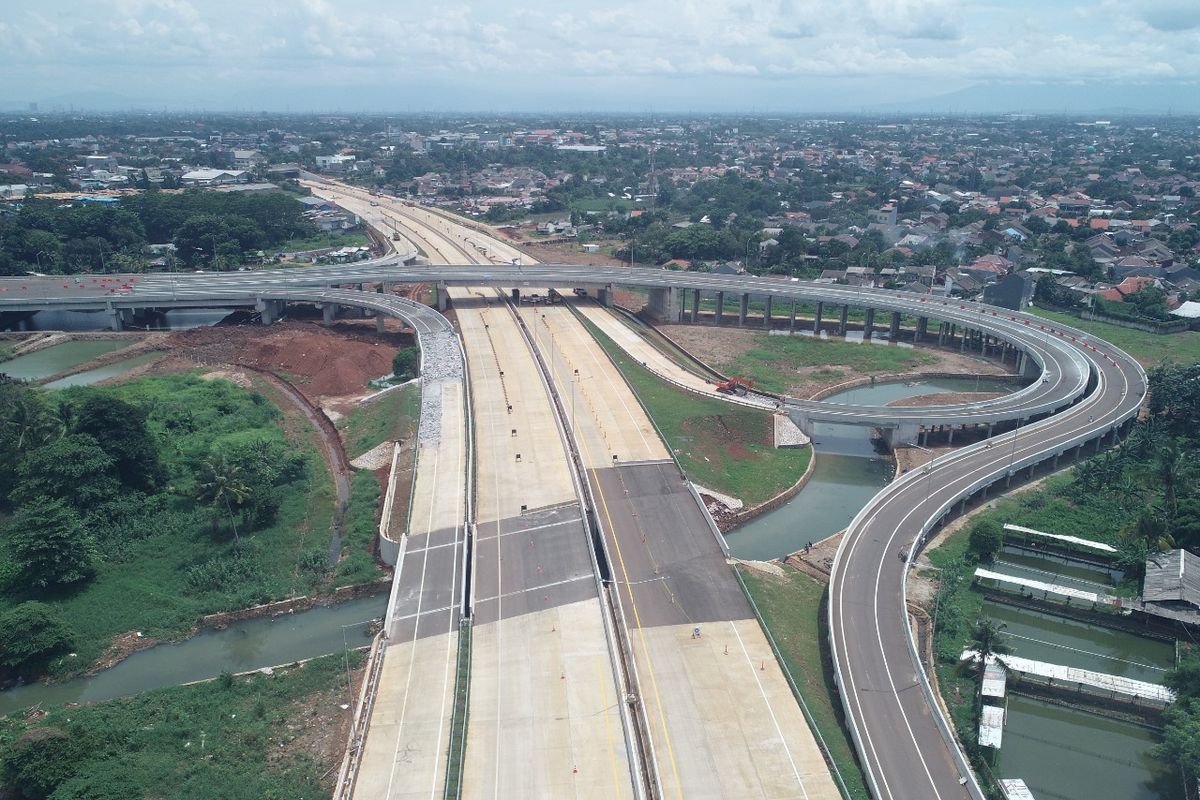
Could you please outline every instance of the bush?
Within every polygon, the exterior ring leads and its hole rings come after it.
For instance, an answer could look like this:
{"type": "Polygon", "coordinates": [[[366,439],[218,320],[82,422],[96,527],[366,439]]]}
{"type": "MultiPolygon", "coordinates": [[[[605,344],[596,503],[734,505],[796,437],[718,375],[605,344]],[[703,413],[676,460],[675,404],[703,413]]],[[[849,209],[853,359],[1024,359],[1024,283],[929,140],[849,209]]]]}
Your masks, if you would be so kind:
{"type": "Polygon", "coordinates": [[[68,651],[72,647],[73,634],[63,622],[55,609],[41,602],[32,601],[23,603],[0,615],[0,666],[18,675],[37,673],[54,657],[68,651]]]}
{"type": "Polygon", "coordinates": [[[393,359],[392,367],[394,375],[400,378],[410,378],[416,375],[419,367],[420,351],[418,347],[407,347],[399,350],[396,354],[393,359]]]}
{"type": "Polygon", "coordinates": [[[983,562],[990,562],[1003,545],[1004,535],[1001,525],[993,519],[986,518],[976,521],[970,530],[969,545],[970,551],[978,556],[979,560],[983,562]]]}
{"type": "Polygon", "coordinates": [[[13,792],[13,796],[27,800],[43,800],[51,795],[57,787],[74,774],[83,748],[65,732],[56,728],[38,728],[26,732],[3,758],[2,773],[5,786],[13,792]]]}

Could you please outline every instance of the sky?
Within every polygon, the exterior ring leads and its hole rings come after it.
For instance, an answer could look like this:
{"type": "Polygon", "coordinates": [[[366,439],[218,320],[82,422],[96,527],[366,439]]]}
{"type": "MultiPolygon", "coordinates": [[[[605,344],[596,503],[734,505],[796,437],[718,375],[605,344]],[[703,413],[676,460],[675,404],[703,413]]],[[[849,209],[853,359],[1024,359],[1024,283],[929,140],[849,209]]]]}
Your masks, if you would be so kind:
{"type": "Polygon", "coordinates": [[[4,0],[0,23],[0,108],[63,107],[301,111],[579,111],[802,112],[876,110],[906,106],[943,110],[1011,110],[1048,105],[1200,111],[1200,0],[591,0],[488,0],[484,2],[385,0],[4,0]]]}

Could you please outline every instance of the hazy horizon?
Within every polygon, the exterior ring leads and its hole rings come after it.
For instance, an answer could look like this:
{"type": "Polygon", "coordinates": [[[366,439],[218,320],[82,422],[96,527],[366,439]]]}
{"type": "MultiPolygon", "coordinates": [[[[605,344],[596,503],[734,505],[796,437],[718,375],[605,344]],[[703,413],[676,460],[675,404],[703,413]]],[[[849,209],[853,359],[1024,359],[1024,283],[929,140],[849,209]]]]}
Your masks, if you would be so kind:
{"type": "Polygon", "coordinates": [[[618,3],[597,8],[576,2],[420,6],[413,2],[300,0],[277,10],[266,3],[225,0],[9,0],[0,29],[0,73],[6,86],[0,106],[8,110],[146,110],[460,112],[658,112],[803,113],[871,111],[1200,112],[1200,4],[1191,0],[957,2],[953,0],[777,0],[759,5],[723,0],[652,4],[618,3]]]}

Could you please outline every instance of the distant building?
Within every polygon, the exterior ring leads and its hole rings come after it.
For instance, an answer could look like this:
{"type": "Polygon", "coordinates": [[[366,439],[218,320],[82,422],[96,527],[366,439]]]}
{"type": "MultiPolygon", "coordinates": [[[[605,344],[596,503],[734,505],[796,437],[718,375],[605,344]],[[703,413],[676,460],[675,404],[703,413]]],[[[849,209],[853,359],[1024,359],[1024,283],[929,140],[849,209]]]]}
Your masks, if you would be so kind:
{"type": "Polygon", "coordinates": [[[207,168],[185,172],[180,179],[183,184],[191,186],[207,186],[236,183],[245,181],[249,174],[243,170],[229,170],[207,168]]]}
{"type": "Polygon", "coordinates": [[[871,212],[872,222],[882,225],[893,226],[897,224],[897,207],[893,204],[889,203],[877,210],[871,212]]]}

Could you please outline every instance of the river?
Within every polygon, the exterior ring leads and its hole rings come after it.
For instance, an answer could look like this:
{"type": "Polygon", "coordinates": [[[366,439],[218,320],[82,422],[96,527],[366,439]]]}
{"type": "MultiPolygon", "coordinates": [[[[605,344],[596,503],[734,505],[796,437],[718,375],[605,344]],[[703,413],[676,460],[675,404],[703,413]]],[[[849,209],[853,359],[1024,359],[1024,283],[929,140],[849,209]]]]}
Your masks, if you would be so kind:
{"type": "MultiPolygon", "coordinates": [[[[727,539],[732,555],[737,558],[757,560],[780,558],[803,547],[808,542],[815,542],[842,531],[862,507],[892,479],[894,471],[892,459],[877,454],[869,440],[869,427],[820,423],[815,425],[812,436],[816,465],[807,484],[784,505],[756,517],[731,532],[727,539]]],[[[914,396],[943,392],[988,391],[1012,390],[1012,382],[985,378],[939,378],[916,382],[883,382],[842,391],[825,399],[831,403],[879,405],[914,396]]]]}
{"type": "Polygon", "coordinates": [[[115,666],[92,677],[75,679],[55,684],[35,683],[0,692],[0,716],[38,704],[57,705],[73,702],[97,702],[154,689],[216,677],[225,671],[240,672],[288,663],[368,645],[367,623],[385,614],[388,597],[385,593],[277,617],[249,620],[232,624],[223,630],[208,630],[178,644],[162,644],[133,654],[115,666]]]}

